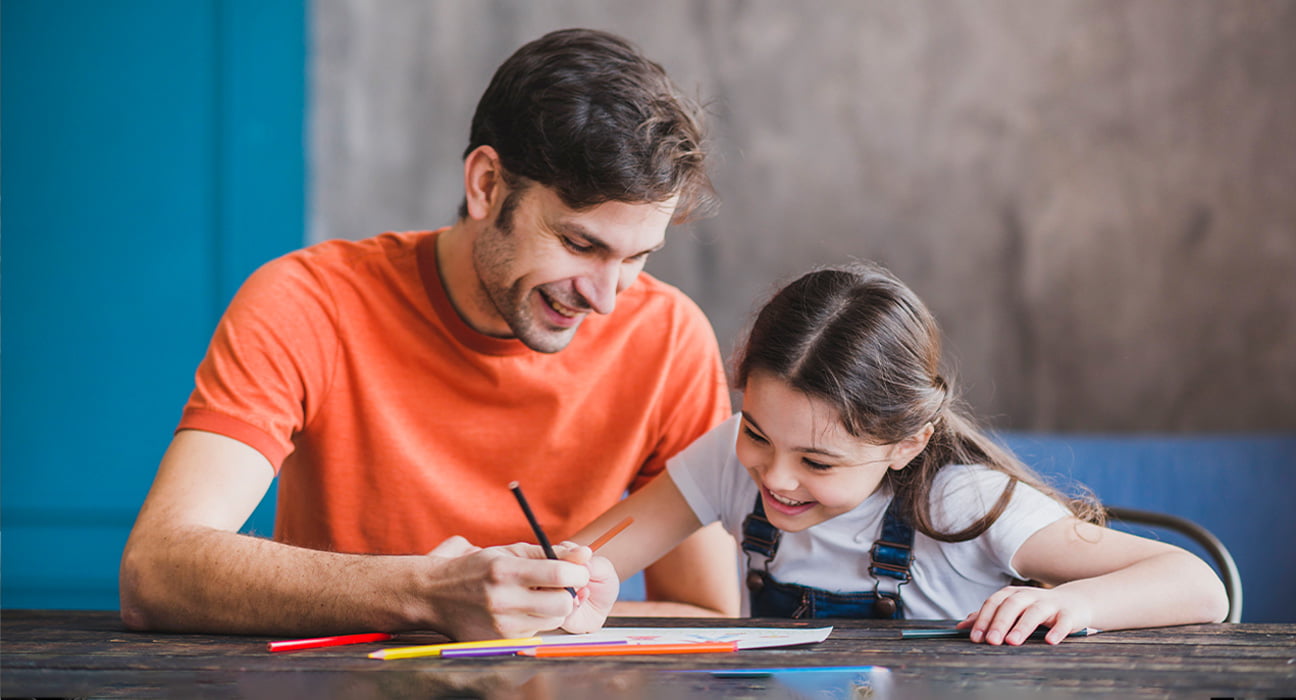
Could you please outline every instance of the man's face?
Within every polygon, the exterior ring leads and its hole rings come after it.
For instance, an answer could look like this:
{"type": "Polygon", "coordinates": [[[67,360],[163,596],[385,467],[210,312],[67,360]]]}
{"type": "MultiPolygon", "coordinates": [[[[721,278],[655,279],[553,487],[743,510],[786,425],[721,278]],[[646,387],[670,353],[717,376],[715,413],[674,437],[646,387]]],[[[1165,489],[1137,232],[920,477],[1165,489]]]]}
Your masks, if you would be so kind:
{"type": "Polygon", "coordinates": [[[677,199],[656,203],[607,202],[579,212],[566,206],[553,190],[535,183],[522,190],[508,192],[495,220],[473,242],[473,263],[479,282],[477,305],[489,316],[486,332],[503,337],[516,337],[533,350],[550,354],[566,348],[587,313],[611,314],[617,294],[629,287],[642,269],[649,254],[662,246],[677,199]]]}

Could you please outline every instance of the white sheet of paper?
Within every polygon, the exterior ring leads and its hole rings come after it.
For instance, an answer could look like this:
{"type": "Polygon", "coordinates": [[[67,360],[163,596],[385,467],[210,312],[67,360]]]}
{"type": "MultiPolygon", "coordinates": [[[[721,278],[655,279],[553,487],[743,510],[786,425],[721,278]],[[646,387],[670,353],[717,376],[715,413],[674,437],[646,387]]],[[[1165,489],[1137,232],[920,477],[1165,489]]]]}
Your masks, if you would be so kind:
{"type": "Polygon", "coordinates": [[[826,639],[834,628],[830,626],[818,628],[772,628],[762,627],[694,628],[651,627],[639,628],[605,628],[597,632],[582,634],[562,634],[542,635],[542,639],[549,644],[604,641],[613,642],[625,641],[630,644],[656,644],[725,641],[738,641],[738,649],[756,649],[818,643],[826,639]]]}

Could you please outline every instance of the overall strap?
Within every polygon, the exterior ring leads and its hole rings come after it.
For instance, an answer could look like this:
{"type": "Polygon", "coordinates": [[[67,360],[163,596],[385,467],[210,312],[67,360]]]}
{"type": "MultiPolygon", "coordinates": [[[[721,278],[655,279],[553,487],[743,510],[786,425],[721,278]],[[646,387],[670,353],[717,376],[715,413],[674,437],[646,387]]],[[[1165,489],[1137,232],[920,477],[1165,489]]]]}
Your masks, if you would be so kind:
{"type": "Polygon", "coordinates": [[[893,497],[889,503],[883,519],[881,535],[871,548],[872,563],[868,571],[875,577],[884,576],[898,580],[902,584],[911,581],[910,569],[913,557],[912,550],[914,538],[914,529],[903,513],[904,507],[901,499],[893,497]]]}
{"type": "Polygon", "coordinates": [[[903,612],[900,606],[900,587],[912,580],[910,569],[913,558],[914,529],[905,515],[903,499],[893,496],[884,514],[881,535],[870,550],[871,560],[869,572],[875,579],[874,591],[876,598],[874,605],[875,616],[879,618],[903,618],[903,612]],[[897,580],[894,596],[881,593],[879,575],[897,580]]]}
{"type": "Polygon", "coordinates": [[[771,524],[765,514],[761,497],[758,493],[751,513],[745,517],[742,530],[743,534],[742,549],[748,552],[758,554],[770,559],[774,556],[778,548],[781,531],[771,524]]]}
{"type": "Polygon", "coordinates": [[[747,586],[754,591],[760,584],[760,577],[755,568],[751,566],[751,555],[754,554],[764,558],[762,569],[766,570],[777,551],[780,540],[781,531],[772,525],[765,515],[761,496],[758,492],[752,511],[743,520],[741,549],[747,554],[748,563],[747,586]]]}

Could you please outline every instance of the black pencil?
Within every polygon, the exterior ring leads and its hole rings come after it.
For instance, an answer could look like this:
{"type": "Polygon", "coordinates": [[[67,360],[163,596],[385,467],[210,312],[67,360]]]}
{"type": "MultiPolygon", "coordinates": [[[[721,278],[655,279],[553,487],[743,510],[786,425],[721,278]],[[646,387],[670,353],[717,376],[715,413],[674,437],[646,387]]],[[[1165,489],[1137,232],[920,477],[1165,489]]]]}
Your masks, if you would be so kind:
{"type": "MultiPolygon", "coordinates": [[[[553,560],[558,559],[548,539],[535,516],[521,490],[520,485],[517,481],[512,481],[509,486],[526,517],[540,546],[548,559],[553,560]]],[[[576,591],[570,587],[565,587],[574,599],[578,596],[576,591]]]]}

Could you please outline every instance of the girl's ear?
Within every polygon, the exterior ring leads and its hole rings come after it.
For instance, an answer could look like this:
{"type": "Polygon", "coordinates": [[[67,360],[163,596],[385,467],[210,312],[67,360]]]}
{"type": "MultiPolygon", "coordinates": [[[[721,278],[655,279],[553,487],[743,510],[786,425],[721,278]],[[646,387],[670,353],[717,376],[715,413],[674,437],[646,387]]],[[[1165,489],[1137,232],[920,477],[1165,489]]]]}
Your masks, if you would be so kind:
{"type": "Polygon", "coordinates": [[[483,145],[469,153],[464,162],[464,175],[465,197],[469,219],[482,220],[487,218],[500,195],[502,188],[501,167],[498,154],[491,146],[483,145]]]}
{"type": "Polygon", "coordinates": [[[895,444],[894,460],[890,468],[894,470],[901,470],[924,450],[934,432],[934,426],[929,421],[917,432],[895,444]]]}

